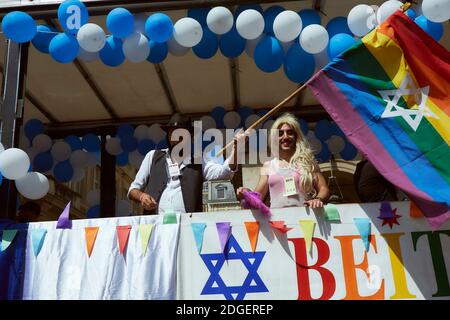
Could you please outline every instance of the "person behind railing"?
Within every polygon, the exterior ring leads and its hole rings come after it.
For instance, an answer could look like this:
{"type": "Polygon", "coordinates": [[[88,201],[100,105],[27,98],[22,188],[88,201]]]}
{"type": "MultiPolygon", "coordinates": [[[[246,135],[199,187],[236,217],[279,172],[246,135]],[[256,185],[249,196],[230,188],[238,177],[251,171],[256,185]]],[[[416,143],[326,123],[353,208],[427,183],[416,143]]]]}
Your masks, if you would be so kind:
{"type": "MultiPolygon", "coordinates": [[[[323,207],[329,196],[329,190],[325,178],[321,173],[313,154],[305,138],[302,133],[297,120],[293,115],[287,113],[278,118],[272,126],[270,134],[271,139],[278,139],[279,145],[278,156],[269,161],[265,162],[261,169],[259,181],[255,189],[260,195],[262,201],[270,192],[270,208],[276,208],[298,206],[308,206],[312,208],[316,208],[323,207]]],[[[251,190],[247,188],[240,187],[237,191],[238,198],[242,199],[245,193],[251,190]]]]}

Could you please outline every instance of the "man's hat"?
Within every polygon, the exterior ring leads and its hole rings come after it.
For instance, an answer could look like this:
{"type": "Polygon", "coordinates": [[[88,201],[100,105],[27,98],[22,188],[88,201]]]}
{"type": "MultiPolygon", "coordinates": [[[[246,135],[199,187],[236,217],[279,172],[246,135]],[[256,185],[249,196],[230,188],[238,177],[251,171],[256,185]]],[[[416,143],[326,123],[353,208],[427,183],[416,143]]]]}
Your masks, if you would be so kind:
{"type": "Polygon", "coordinates": [[[192,122],[185,116],[178,113],[175,113],[171,118],[167,124],[163,125],[161,125],[161,129],[162,129],[167,132],[168,130],[172,129],[172,130],[180,128],[181,129],[185,129],[189,131],[193,131],[194,127],[192,126],[192,122]]]}

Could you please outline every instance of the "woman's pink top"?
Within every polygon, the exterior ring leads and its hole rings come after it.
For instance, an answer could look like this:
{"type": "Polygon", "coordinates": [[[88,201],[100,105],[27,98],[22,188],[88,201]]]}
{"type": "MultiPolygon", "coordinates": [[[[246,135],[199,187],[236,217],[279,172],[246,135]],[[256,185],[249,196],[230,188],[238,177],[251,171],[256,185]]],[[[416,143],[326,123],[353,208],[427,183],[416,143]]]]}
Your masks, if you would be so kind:
{"type": "Polygon", "coordinates": [[[270,162],[268,179],[270,196],[271,208],[277,208],[297,206],[304,206],[305,197],[304,194],[300,188],[300,176],[299,172],[289,167],[285,168],[279,167],[279,159],[272,159],[270,162]],[[284,178],[293,176],[297,190],[297,194],[289,196],[285,196],[284,178]]]}

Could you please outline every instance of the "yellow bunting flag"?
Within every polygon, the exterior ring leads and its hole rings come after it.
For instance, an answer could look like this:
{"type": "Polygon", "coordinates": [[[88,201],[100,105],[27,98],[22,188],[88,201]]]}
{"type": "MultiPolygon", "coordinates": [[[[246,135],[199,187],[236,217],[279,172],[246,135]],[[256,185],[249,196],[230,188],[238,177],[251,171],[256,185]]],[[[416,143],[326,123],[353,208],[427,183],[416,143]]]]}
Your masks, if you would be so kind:
{"type": "Polygon", "coordinates": [[[94,244],[96,240],[97,235],[99,228],[100,227],[85,227],[85,232],[86,244],[88,255],[90,258],[93,248],[94,244]]]}
{"type": "Polygon", "coordinates": [[[421,211],[413,201],[411,201],[410,204],[410,216],[414,218],[419,218],[423,217],[423,213],[421,211]]]}
{"type": "Polygon", "coordinates": [[[249,222],[244,222],[250,242],[253,254],[254,252],[255,254],[256,249],[259,231],[259,221],[251,221],[249,222]]]}
{"type": "Polygon", "coordinates": [[[152,224],[146,224],[144,225],[139,225],[139,236],[140,234],[141,245],[143,256],[145,256],[147,250],[148,244],[154,225],[152,224]]]}
{"type": "Polygon", "coordinates": [[[312,239],[314,232],[316,222],[312,220],[299,220],[299,222],[301,229],[302,229],[306,245],[308,252],[311,252],[312,246],[312,239]]]}

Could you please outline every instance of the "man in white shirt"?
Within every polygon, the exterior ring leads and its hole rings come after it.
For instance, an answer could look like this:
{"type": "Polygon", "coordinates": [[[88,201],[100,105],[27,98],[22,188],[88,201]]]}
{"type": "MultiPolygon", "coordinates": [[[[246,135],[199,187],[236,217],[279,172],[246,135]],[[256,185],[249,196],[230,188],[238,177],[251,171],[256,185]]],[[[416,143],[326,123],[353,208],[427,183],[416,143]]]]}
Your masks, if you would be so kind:
{"type": "Polygon", "coordinates": [[[171,151],[179,142],[171,139],[172,132],[177,128],[192,129],[190,124],[182,123],[178,122],[173,125],[163,127],[167,132],[168,142],[171,148],[160,150],[152,150],[146,155],[134,180],[130,186],[128,193],[128,198],[138,202],[142,205],[146,214],[162,214],[169,211],[177,213],[194,212],[202,211],[202,189],[204,180],[212,180],[231,179],[237,167],[235,152],[237,142],[246,137],[243,132],[237,133],[229,158],[225,160],[223,164],[216,163],[212,161],[204,162],[203,160],[201,164],[191,164],[191,157],[186,157],[181,160],[176,158],[171,151]]]}

